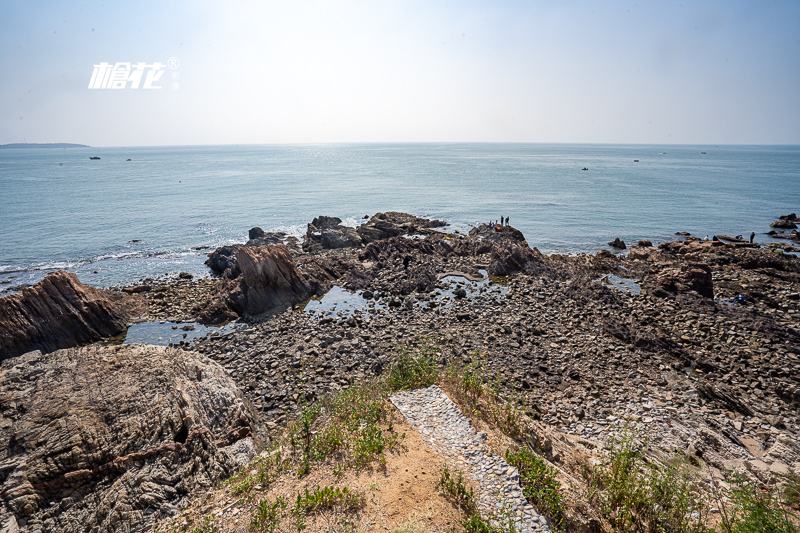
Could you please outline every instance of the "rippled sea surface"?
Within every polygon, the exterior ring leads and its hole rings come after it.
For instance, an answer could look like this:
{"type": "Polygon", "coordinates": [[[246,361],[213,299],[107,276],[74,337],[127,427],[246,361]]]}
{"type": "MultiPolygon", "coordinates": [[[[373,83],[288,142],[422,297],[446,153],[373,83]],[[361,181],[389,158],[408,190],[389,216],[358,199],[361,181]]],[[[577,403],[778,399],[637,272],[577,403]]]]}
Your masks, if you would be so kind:
{"type": "Polygon", "coordinates": [[[512,144],[347,144],[315,145],[28,149],[0,149],[0,291],[35,281],[60,267],[77,273],[81,281],[100,286],[134,283],[137,279],[186,271],[199,275],[208,274],[203,262],[207,248],[245,240],[250,226],[302,236],[310,219],[319,215],[338,216],[351,225],[379,211],[395,210],[444,219],[455,229],[468,230],[471,225],[509,216],[511,225],[523,231],[530,244],[545,252],[596,252],[617,236],[628,242],[647,237],[654,242],[672,239],[675,231],[689,231],[696,235],[757,233],[759,241],[777,216],[800,210],[800,146],[695,146],[512,144]]]}

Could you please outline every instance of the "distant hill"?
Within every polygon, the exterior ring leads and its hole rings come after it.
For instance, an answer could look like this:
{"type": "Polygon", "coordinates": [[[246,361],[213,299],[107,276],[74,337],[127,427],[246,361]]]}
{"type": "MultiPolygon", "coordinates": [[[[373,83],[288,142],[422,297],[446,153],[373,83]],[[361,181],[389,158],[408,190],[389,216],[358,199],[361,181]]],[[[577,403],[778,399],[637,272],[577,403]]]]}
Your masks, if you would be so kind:
{"type": "Polygon", "coordinates": [[[67,143],[13,143],[11,144],[4,144],[0,145],[0,149],[29,148],[66,148],[89,147],[88,145],[67,143]]]}

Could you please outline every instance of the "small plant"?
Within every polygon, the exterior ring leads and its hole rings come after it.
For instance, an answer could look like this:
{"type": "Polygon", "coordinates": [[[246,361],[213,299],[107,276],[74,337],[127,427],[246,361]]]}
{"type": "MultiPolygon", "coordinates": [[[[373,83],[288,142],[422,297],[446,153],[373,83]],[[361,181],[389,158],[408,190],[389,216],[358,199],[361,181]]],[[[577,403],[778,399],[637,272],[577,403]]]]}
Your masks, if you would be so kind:
{"type": "Polygon", "coordinates": [[[306,515],[317,513],[323,510],[336,508],[348,511],[354,510],[363,507],[366,501],[363,493],[359,492],[351,492],[348,487],[341,488],[337,487],[325,487],[309,492],[307,488],[304,494],[297,493],[297,500],[295,504],[293,512],[301,512],[306,515]]]}
{"type": "Polygon", "coordinates": [[[385,379],[385,384],[390,391],[407,390],[427,387],[437,382],[438,374],[435,362],[435,355],[438,350],[438,346],[428,338],[424,338],[413,348],[406,346],[400,348],[397,358],[392,362],[385,379]]]}
{"type": "Polygon", "coordinates": [[[401,437],[391,431],[385,432],[376,425],[366,427],[356,435],[353,444],[354,464],[358,467],[364,466],[377,457],[381,465],[386,465],[385,450],[390,450],[399,446],[401,437]]]}
{"type": "Polygon", "coordinates": [[[204,517],[202,524],[192,529],[191,533],[218,533],[221,531],[217,525],[214,517],[210,515],[204,517]]]}
{"type": "Polygon", "coordinates": [[[792,470],[786,476],[786,483],[783,489],[783,500],[789,505],[796,509],[800,507],[800,474],[792,470]]]}
{"type": "Polygon", "coordinates": [[[554,468],[548,466],[542,458],[523,447],[517,453],[512,453],[508,449],[504,457],[509,464],[518,468],[520,475],[520,480],[525,497],[543,514],[548,518],[557,530],[561,527],[565,518],[563,507],[563,497],[560,492],[561,486],[556,478],[557,472],[554,468]]]}
{"type": "Polygon", "coordinates": [[[514,533],[513,530],[503,529],[492,526],[491,524],[487,522],[478,514],[471,514],[468,518],[461,520],[461,524],[465,531],[465,533],[514,533]]]}
{"type": "Polygon", "coordinates": [[[442,489],[466,515],[474,515],[478,513],[478,509],[474,499],[474,494],[473,489],[467,486],[464,480],[462,473],[460,471],[454,478],[446,465],[443,469],[436,487],[442,489]]]}
{"type": "Polygon", "coordinates": [[[636,435],[626,432],[620,438],[612,442],[609,464],[586,469],[585,473],[593,490],[592,498],[599,506],[600,511],[617,531],[635,531],[649,533],[668,531],[678,533],[704,533],[711,530],[706,526],[708,507],[695,489],[697,476],[680,458],[674,457],[662,462],[649,461],[644,458],[648,443],[636,435]]]}
{"type": "Polygon", "coordinates": [[[760,490],[754,482],[748,480],[742,473],[732,473],[732,486],[730,494],[733,505],[733,509],[729,520],[725,519],[723,523],[727,533],[795,533],[797,529],[790,519],[790,514],[781,508],[776,491],[760,490]]]}
{"type": "Polygon", "coordinates": [[[287,503],[284,498],[278,497],[275,502],[270,503],[268,499],[264,499],[258,504],[251,517],[250,531],[265,531],[272,532],[279,525],[281,513],[287,508],[287,503]]]}

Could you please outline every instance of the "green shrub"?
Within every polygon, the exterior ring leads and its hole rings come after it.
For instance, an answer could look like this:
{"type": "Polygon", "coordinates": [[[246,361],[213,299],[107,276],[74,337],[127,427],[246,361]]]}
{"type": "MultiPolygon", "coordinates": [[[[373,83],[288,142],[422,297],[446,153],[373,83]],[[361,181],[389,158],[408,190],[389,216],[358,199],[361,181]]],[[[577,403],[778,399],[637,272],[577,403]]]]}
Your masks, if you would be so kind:
{"type": "Polygon", "coordinates": [[[794,471],[790,471],[786,476],[786,483],[783,489],[783,498],[786,503],[796,508],[800,506],[800,474],[794,471]]]}
{"type": "Polygon", "coordinates": [[[794,533],[798,530],[790,520],[790,514],[781,507],[775,491],[760,490],[753,481],[749,481],[743,474],[736,473],[732,475],[732,485],[730,494],[733,507],[729,521],[725,521],[724,525],[729,533],[794,533]]]}
{"type": "Polygon", "coordinates": [[[452,476],[447,466],[445,466],[436,485],[437,489],[442,489],[451,500],[467,515],[474,515],[478,513],[477,505],[474,499],[474,494],[473,489],[467,486],[461,472],[458,472],[457,476],[452,476]]]}
{"type": "Polygon", "coordinates": [[[587,476],[593,491],[593,498],[599,505],[600,511],[616,531],[653,533],[658,532],[683,533],[698,533],[710,531],[706,524],[708,507],[694,489],[697,477],[681,459],[675,456],[663,463],[649,462],[645,459],[646,443],[629,433],[624,433],[620,439],[612,441],[609,464],[588,469],[587,476]]]}
{"type": "Polygon", "coordinates": [[[542,458],[525,448],[523,448],[514,454],[507,450],[505,456],[506,461],[519,470],[523,493],[530,503],[534,505],[538,511],[548,518],[555,529],[559,529],[563,524],[565,516],[563,508],[563,497],[560,492],[561,486],[556,478],[557,472],[554,468],[548,466],[542,458]]]}
{"type": "Polygon", "coordinates": [[[251,516],[250,531],[274,531],[280,522],[281,512],[286,509],[287,503],[284,498],[278,497],[274,503],[270,503],[268,499],[264,499],[259,503],[251,516]]]}
{"type": "Polygon", "coordinates": [[[438,377],[438,373],[435,362],[435,356],[439,348],[431,339],[424,338],[414,347],[405,346],[401,347],[397,356],[391,364],[385,378],[385,384],[389,391],[409,390],[427,387],[435,383],[438,377]]]}

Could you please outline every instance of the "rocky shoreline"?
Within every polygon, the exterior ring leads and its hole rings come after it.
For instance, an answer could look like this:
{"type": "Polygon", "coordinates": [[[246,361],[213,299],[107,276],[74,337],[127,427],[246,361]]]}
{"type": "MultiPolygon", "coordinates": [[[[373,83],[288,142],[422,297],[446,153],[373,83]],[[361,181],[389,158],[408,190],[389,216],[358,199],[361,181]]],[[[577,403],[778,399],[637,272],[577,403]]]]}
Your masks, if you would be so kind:
{"type": "MultiPolygon", "coordinates": [[[[646,426],[652,444],[665,451],[686,453],[714,472],[737,469],[762,483],[775,483],[791,469],[800,471],[800,259],[738,239],[705,241],[685,235],[655,247],[644,241],[617,254],[606,251],[572,256],[540,254],[515,228],[480,226],[467,235],[442,232],[440,223],[398,213],[378,214],[356,230],[331,217],[313,219],[303,244],[253,228],[248,243],[215,251],[208,263],[219,275],[210,279],[149,280],[124,290],[147,302],[146,320],[211,324],[239,318],[240,327],[177,345],[177,350],[224,369],[253,410],[252,432],[263,438],[292,418],[304,402],[328,395],[359,379],[383,372],[400,346],[428,336],[440,344],[439,362],[481,362],[507,398],[518,399],[528,414],[547,428],[552,439],[602,442],[612,429],[628,421],[646,426]],[[357,294],[333,307],[324,300],[332,286],[357,294]]],[[[2,511],[30,524],[43,523],[10,506],[4,494],[2,511]]]]}

